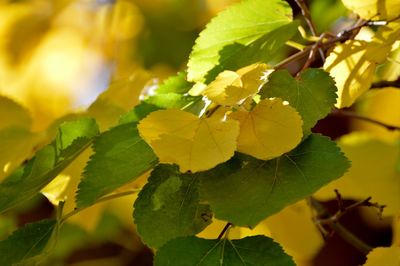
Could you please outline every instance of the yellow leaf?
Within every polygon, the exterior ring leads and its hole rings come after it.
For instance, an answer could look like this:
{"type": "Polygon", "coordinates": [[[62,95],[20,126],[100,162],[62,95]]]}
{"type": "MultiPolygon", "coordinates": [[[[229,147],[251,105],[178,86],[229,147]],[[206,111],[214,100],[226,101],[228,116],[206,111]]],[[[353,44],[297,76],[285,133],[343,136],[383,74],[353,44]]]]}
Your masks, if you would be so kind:
{"type": "Polygon", "coordinates": [[[262,78],[264,73],[268,66],[264,64],[253,64],[236,71],[236,72],[227,70],[220,73],[214,81],[210,83],[204,91],[203,95],[207,96],[210,100],[218,104],[231,106],[239,103],[248,97],[253,95],[258,92],[259,88],[263,84],[264,80],[262,78]]]}
{"type": "Polygon", "coordinates": [[[63,174],[59,174],[56,178],[51,181],[48,185],[41,190],[41,193],[54,205],[58,206],[59,202],[65,200],[65,196],[63,196],[64,192],[66,189],[71,178],[70,176],[63,174]]]}
{"type": "Polygon", "coordinates": [[[302,136],[302,121],[300,116],[296,110],[278,98],[261,100],[251,112],[241,110],[231,114],[230,117],[240,122],[240,133],[238,139],[238,151],[251,155],[259,159],[266,160],[277,157],[291,150],[300,143],[302,136]]]}
{"type": "MultiPolygon", "coordinates": [[[[371,90],[362,96],[355,106],[358,114],[374,119],[393,126],[400,126],[400,92],[399,88],[390,87],[377,90],[371,90]]],[[[370,134],[380,138],[389,140],[400,137],[398,131],[389,130],[384,127],[371,123],[360,120],[352,120],[352,129],[360,131],[368,131],[370,134]]]]}
{"type": "Polygon", "coordinates": [[[386,206],[383,213],[386,216],[394,215],[398,213],[400,209],[400,174],[398,165],[399,161],[400,151],[397,140],[385,141],[362,132],[355,132],[341,138],[338,143],[345,155],[352,163],[350,170],[341,178],[329,184],[316,193],[316,197],[321,200],[328,200],[334,197],[334,189],[338,189],[344,198],[349,198],[357,200],[361,200],[371,196],[373,201],[386,206]]]}
{"type": "Polygon", "coordinates": [[[342,0],[343,3],[347,8],[356,13],[362,18],[367,20],[372,19],[390,20],[395,18],[399,16],[400,12],[400,2],[396,0],[342,0]]]}
{"type": "Polygon", "coordinates": [[[400,211],[393,219],[393,241],[392,245],[400,247],[400,211]]]}
{"type": "Polygon", "coordinates": [[[346,43],[337,45],[327,58],[324,65],[324,69],[329,72],[331,76],[335,79],[338,90],[337,92],[338,96],[337,102],[335,106],[338,108],[348,107],[352,105],[359,96],[369,89],[372,82],[376,66],[375,63],[368,61],[365,54],[369,44],[368,42],[353,40],[355,41],[347,41],[346,43]]]}
{"type": "Polygon", "coordinates": [[[0,130],[9,127],[18,127],[28,129],[30,129],[31,125],[31,118],[27,110],[23,107],[12,100],[6,97],[0,95],[0,130]]]}
{"type": "Polygon", "coordinates": [[[312,213],[310,208],[307,204],[305,200],[303,200],[287,207],[280,212],[266,219],[262,224],[265,224],[269,229],[271,233],[271,237],[276,241],[281,244],[285,251],[292,256],[298,265],[303,265],[311,262],[315,255],[317,254],[324,243],[321,234],[312,220],[312,213]]]}
{"type": "Polygon", "coordinates": [[[0,181],[7,176],[25,160],[28,159],[34,155],[36,148],[41,144],[44,139],[44,135],[30,132],[29,130],[21,128],[10,127],[5,129],[0,130],[0,181]]]}
{"type": "Polygon", "coordinates": [[[146,142],[151,146],[158,157],[161,163],[174,163],[179,165],[181,171],[185,172],[189,171],[194,172],[211,169],[218,164],[226,161],[232,157],[236,148],[236,141],[239,131],[239,126],[236,120],[224,120],[218,117],[200,118],[190,113],[179,110],[170,109],[157,111],[152,113],[142,120],[138,126],[139,132],[146,142]]]}
{"type": "Polygon", "coordinates": [[[329,72],[331,76],[336,80],[338,99],[336,105],[337,108],[350,107],[357,99],[360,96],[369,89],[372,83],[376,69],[376,65],[384,62],[391,50],[393,44],[400,36],[400,22],[392,22],[387,25],[379,28],[378,32],[374,35],[370,41],[360,40],[352,40],[348,41],[343,44],[338,44],[328,56],[324,64],[324,69],[329,72]]]}
{"type": "Polygon", "coordinates": [[[394,247],[379,247],[374,249],[369,253],[367,257],[367,262],[363,265],[366,266],[399,266],[400,264],[400,247],[396,246],[392,246],[394,247]]]}

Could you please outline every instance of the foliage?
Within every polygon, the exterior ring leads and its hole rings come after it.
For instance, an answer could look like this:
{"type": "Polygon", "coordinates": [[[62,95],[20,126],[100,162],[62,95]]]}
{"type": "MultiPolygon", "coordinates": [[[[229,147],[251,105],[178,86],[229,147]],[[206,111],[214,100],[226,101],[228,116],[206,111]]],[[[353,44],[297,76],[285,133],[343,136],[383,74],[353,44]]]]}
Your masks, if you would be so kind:
{"type": "MultiPolygon", "coordinates": [[[[25,20],[32,22],[31,28],[41,32],[40,38],[25,32],[17,32],[10,40],[22,46],[6,47],[7,60],[0,62],[0,76],[6,80],[29,68],[21,82],[10,82],[10,89],[0,87],[0,224],[42,193],[57,208],[57,217],[27,224],[0,240],[0,265],[34,265],[51,264],[60,246],[72,246],[86,237],[84,230],[69,221],[82,215],[81,225],[88,225],[84,212],[96,223],[105,208],[108,214],[98,224],[103,236],[113,233],[112,227],[128,216],[130,226],[134,224],[142,241],[155,252],[154,265],[262,265],[285,266],[310,264],[322,242],[318,229],[324,234],[328,228],[368,255],[366,265],[397,265],[399,261],[400,196],[399,161],[400,115],[398,85],[400,69],[398,59],[400,39],[400,6],[396,1],[358,0],[342,0],[344,6],[360,17],[349,26],[343,26],[334,34],[316,34],[316,28],[326,28],[326,20],[316,26],[305,1],[295,0],[302,13],[295,21],[291,6],[284,0],[244,0],[230,6],[213,18],[199,34],[187,59],[187,68],[177,74],[164,73],[165,81],[159,84],[151,73],[141,69],[133,58],[142,52],[143,65],[148,65],[160,51],[153,51],[151,40],[187,40],[184,35],[167,36],[157,31],[142,35],[130,30],[134,25],[149,24],[150,28],[166,23],[143,1],[133,2],[122,0],[106,5],[111,16],[94,13],[83,19],[95,30],[78,35],[66,27],[52,33],[50,28],[66,22],[55,14],[64,10],[78,12],[63,1],[54,1],[54,14],[44,17],[36,12],[37,4],[10,3],[5,25],[18,25],[25,20]],[[112,83],[84,110],[73,109],[72,98],[64,92],[84,86],[73,81],[83,69],[74,61],[52,51],[54,43],[62,46],[57,36],[63,36],[80,57],[86,51],[93,51],[94,62],[102,62],[92,68],[108,65],[106,76],[112,74],[112,83]],[[355,208],[362,206],[375,207],[382,213],[383,205],[387,205],[383,215],[393,223],[395,235],[392,247],[371,247],[345,228],[339,219],[355,208]],[[320,121],[329,116],[350,118],[353,131],[335,141],[317,132],[320,121]],[[47,66],[58,56],[65,58],[64,77],[47,66]],[[322,202],[332,199],[336,188],[339,213],[331,215],[322,202]],[[37,104],[56,88],[63,92],[50,101],[54,108],[37,104]],[[300,228],[290,237],[284,227],[297,224],[300,228]],[[342,197],[360,201],[349,207],[343,206],[342,197]],[[48,80],[35,79],[40,70],[50,74],[48,80]],[[139,14],[137,5],[146,10],[146,24],[139,14]],[[131,195],[117,204],[104,207],[106,203],[131,195]],[[221,231],[212,226],[222,221],[227,224],[221,231]],[[43,63],[38,59],[47,52],[51,55],[43,63]],[[91,37],[96,49],[85,42],[91,37]],[[312,239],[308,249],[303,246],[308,239],[312,239]],[[64,230],[73,232],[63,239],[64,230]],[[28,47],[33,49],[32,55],[26,55],[28,47]],[[24,44],[19,38],[30,40],[24,44]],[[119,55],[116,46],[124,52],[119,55]]],[[[168,11],[178,25],[182,5],[177,5],[168,11]]],[[[0,26],[0,36],[8,34],[7,26],[0,26]]],[[[180,64],[166,55],[174,66],[180,64]]],[[[321,8],[313,1],[314,9],[321,8]]]]}

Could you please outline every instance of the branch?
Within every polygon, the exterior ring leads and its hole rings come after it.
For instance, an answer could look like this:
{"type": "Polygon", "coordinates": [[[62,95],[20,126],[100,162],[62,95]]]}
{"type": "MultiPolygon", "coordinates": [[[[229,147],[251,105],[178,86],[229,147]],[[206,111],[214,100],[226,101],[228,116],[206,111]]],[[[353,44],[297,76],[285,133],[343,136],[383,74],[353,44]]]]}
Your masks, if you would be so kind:
{"type": "Polygon", "coordinates": [[[396,79],[398,80],[392,81],[382,81],[376,82],[372,84],[371,89],[376,89],[388,87],[393,87],[400,88],[400,78],[396,79]]]}
{"type": "MultiPolygon", "coordinates": [[[[318,36],[317,33],[316,28],[312,20],[311,15],[307,6],[304,0],[295,0],[296,4],[298,5],[301,10],[301,12],[309,28],[312,35],[313,36],[318,36]]],[[[322,60],[325,61],[325,57],[324,52],[321,48],[318,48],[318,50],[322,60]]],[[[310,57],[314,57],[314,52],[315,51],[311,50],[310,55],[310,57]]]]}
{"type": "Polygon", "coordinates": [[[379,126],[385,127],[387,129],[392,131],[395,130],[400,130],[400,127],[391,125],[385,123],[366,116],[360,115],[352,111],[349,111],[341,109],[335,109],[329,114],[335,116],[347,117],[364,121],[375,124],[379,126]]]}
{"type": "MultiPolygon", "coordinates": [[[[368,254],[373,248],[364,242],[339,223],[338,221],[326,220],[325,224],[327,225],[338,234],[345,240],[364,254],[368,254]]],[[[314,218],[314,221],[319,228],[321,228],[321,224],[319,221],[319,217],[325,217],[331,214],[326,210],[322,204],[312,197],[308,197],[308,201],[311,207],[317,211],[317,217],[314,218]]]]}
{"type": "Polygon", "coordinates": [[[217,240],[218,239],[219,240],[224,236],[227,231],[232,225],[229,221],[222,230],[218,236],[217,240]]]}

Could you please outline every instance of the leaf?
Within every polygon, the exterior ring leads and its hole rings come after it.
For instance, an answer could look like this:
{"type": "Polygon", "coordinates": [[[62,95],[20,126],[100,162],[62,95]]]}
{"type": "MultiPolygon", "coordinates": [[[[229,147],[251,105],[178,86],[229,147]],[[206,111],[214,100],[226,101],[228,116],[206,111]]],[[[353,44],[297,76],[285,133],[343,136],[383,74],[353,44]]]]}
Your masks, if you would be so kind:
{"type": "Polygon", "coordinates": [[[294,108],[284,103],[278,98],[273,99],[265,99],[259,102],[251,112],[241,110],[231,114],[230,117],[240,122],[240,133],[238,139],[238,151],[251,155],[262,160],[268,160],[279,156],[291,150],[297,146],[301,140],[302,136],[302,122],[301,118],[294,108]]]}
{"type": "Polygon", "coordinates": [[[367,262],[363,265],[366,266],[396,266],[400,265],[400,247],[396,246],[391,246],[393,247],[381,247],[375,248],[369,253],[367,257],[367,262]]]}
{"type": "Polygon", "coordinates": [[[264,35],[249,45],[240,44],[236,42],[227,46],[223,47],[219,54],[220,58],[218,64],[213,67],[206,75],[206,82],[213,80],[222,70],[235,70],[245,66],[259,62],[268,63],[275,61],[278,53],[279,56],[280,51],[285,49],[285,43],[294,36],[299,25],[299,21],[292,21],[264,35]]]}
{"type": "Polygon", "coordinates": [[[195,175],[185,174],[180,174],[176,166],[162,165],[158,165],[153,171],[147,183],[141,191],[134,205],[134,218],[138,233],[146,244],[154,248],[159,248],[169,240],[177,237],[197,234],[210,224],[212,215],[208,205],[199,203],[198,179],[195,175]]]}
{"type": "Polygon", "coordinates": [[[399,16],[400,12],[400,4],[398,1],[388,0],[342,0],[345,7],[358,14],[362,18],[368,20],[372,19],[375,20],[391,20],[399,16]]]}
{"type": "Polygon", "coordinates": [[[277,0],[266,1],[262,0],[248,0],[232,6],[222,12],[208,24],[205,30],[200,33],[189,59],[188,68],[188,81],[204,81],[206,74],[225,58],[232,57],[232,52],[225,52],[222,59],[220,52],[226,45],[238,44],[247,46],[268,33],[278,28],[291,22],[292,18],[291,8],[285,1],[277,0]]]}
{"type": "Polygon", "coordinates": [[[346,155],[352,162],[352,166],[346,174],[340,179],[321,189],[316,195],[317,199],[326,200],[332,198],[334,188],[338,189],[343,197],[362,200],[371,197],[373,201],[386,206],[383,213],[386,216],[394,215],[398,213],[400,209],[400,174],[398,166],[398,162],[400,154],[398,140],[382,140],[365,132],[354,132],[339,139],[338,144],[346,155]]]}
{"type": "MultiPolygon", "coordinates": [[[[400,89],[393,87],[389,87],[369,91],[360,98],[355,107],[357,114],[368,117],[392,126],[400,126],[400,89]]],[[[354,120],[352,123],[352,128],[356,131],[368,131],[369,134],[384,140],[389,140],[398,139],[399,135],[398,130],[394,131],[373,123],[369,123],[365,121],[354,120]]]]}
{"type": "Polygon", "coordinates": [[[91,144],[91,138],[98,134],[98,128],[96,122],[92,119],[84,118],[74,121],[66,122],[60,125],[56,139],[50,144],[46,146],[36,153],[35,157],[29,161],[26,165],[18,168],[0,184],[0,213],[5,211],[24,201],[31,199],[43,188],[49,183],[77,157],[81,153],[91,144]]]}
{"type": "Polygon", "coordinates": [[[333,80],[325,71],[318,69],[308,69],[303,72],[300,75],[297,79],[293,78],[287,70],[276,71],[268,76],[268,80],[261,92],[261,98],[278,97],[289,102],[289,104],[297,110],[301,116],[304,123],[303,126],[303,131],[305,135],[311,134],[311,129],[318,121],[326,116],[331,110],[336,102],[336,93],[337,89],[333,80]]]}
{"type": "Polygon", "coordinates": [[[41,144],[43,138],[41,134],[33,133],[27,129],[21,128],[10,127],[0,130],[0,151],[1,149],[0,158],[0,182],[20,165],[21,163],[34,155],[35,148],[41,144]]]}
{"type": "Polygon", "coordinates": [[[30,129],[32,121],[28,111],[23,107],[9,98],[0,95],[0,130],[10,127],[16,127],[26,129],[30,129]]]}
{"type": "Polygon", "coordinates": [[[400,22],[394,21],[385,26],[380,27],[370,42],[358,40],[351,40],[342,44],[338,44],[329,55],[326,60],[323,67],[336,80],[338,99],[335,106],[339,108],[348,107],[352,105],[357,99],[360,96],[370,88],[374,77],[376,65],[384,62],[391,50],[393,43],[400,38],[400,22]]]}
{"type": "Polygon", "coordinates": [[[190,113],[179,110],[170,109],[153,112],[139,123],[138,128],[141,135],[152,148],[157,155],[161,163],[174,163],[179,165],[181,172],[185,172],[189,171],[194,172],[210,169],[218,164],[226,161],[232,157],[236,148],[236,141],[239,131],[239,127],[237,122],[233,120],[223,120],[217,117],[203,118],[201,119],[190,113]]]}
{"type": "Polygon", "coordinates": [[[187,81],[186,78],[186,73],[184,72],[179,72],[177,75],[170,77],[161,84],[155,91],[156,94],[166,94],[170,93],[183,94],[187,93],[189,90],[193,85],[193,83],[187,81]]]}
{"type": "Polygon", "coordinates": [[[14,264],[33,257],[42,253],[51,237],[53,231],[56,225],[56,220],[42,220],[42,221],[31,223],[13,232],[7,239],[0,241],[0,265],[5,266],[10,266],[14,264]]]}
{"type": "Polygon", "coordinates": [[[210,204],[216,218],[229,221],[236,225],[253,227],[266,218],[301,199],[312,194],[324,185],[342,176],[349,166],[349,162],[336,145],[326,137],[316,134],[312,134],[300,144],[295,150],[276,159],[268,161],[263,161],[248,157],[234,159],[208,172],[200,173],[201,189],[200,188],[201,197],[210,204]]]}
{"type": "Polygon", "coordinates": [[[225,266],[248,265],[279,266],[293,266],[295,265],[290,256],[286,255],[280,246],[267,237],[261,236],[256,236],[252,237],[248,237],[238,240],[230,240],[226,238],[219,240],[210,240],[194,237],[177,238],[169,242],[157,251],[154,262],[155,266],[163,266],[172,265],[176,266],[197,265],[218,265],[225,266]]]}
{"type": "Polygon", "coordinates": [[[141,175],[152,168],[157,164],[157,159],[149,146],[139,136],[136,124],[131,123],[129,124],[123,124],[113,128],[103,133],[94,141],[93,148],[94,152],[86,166],[84,172],[77,194],[77,206],[80,207],[88,206],[94,203],[97,199],[134,180],[141,175]]]}
{"type": "Polygon", "coordinates": [[[141,95],[142,91],[151,78],[150,74],[143,70],[134,71],[136,72],[128,77],[119,79],[112,82],[106,90],[98,96],[95,102],[91,104],[87,111],[88,115],[95,118],[98,122],[102,132],[103,131],[116,124],[121,115],[122,115],[139,103],[139,96],[141,95]]]}
{"type": "Polygon", "coordinates": [[[212,101],[220,105],[226,105],[231,106],[239,103],[248,97],[257,93],[260,87],[264,81],[262,78],[268,66],[264,64],[254,64],[241,69],[235,72],[233,71],[225,71],[220,73],[214,81],[209,84],[202,94],[208,97],[212,101]]]}
{"type": "Polygon", "coordinates": [[[345,43],[337,45],[327,58],[324,65],[324,69],[330,73],[330,74],[335,80],[338,90],[337,92],[338,96],[337,102],[335,106],[338,108],[349,107],[355,102],[357,98],[370,88],[371,83],[372,84],[374,72],[376,67],[375,63],[368,61],[365,54],[369,44],[364,41],[352,40],[345,43]]]}
{"type": "Polygon", "coordinates": [[[312,210],[305,200],[302,200],[292,205],[288,206],[276,214],[272,215],[259,224],[265,226],[269,229],[271,238],[272,238],[282,246],[285,252],[293,257],[294,261],[301,265],[305,262],[313,260],[325,243],[320,232],[312,219],[313,215],[312,210]],[[303,245],[306,241],[307,245],[303,245]]]}

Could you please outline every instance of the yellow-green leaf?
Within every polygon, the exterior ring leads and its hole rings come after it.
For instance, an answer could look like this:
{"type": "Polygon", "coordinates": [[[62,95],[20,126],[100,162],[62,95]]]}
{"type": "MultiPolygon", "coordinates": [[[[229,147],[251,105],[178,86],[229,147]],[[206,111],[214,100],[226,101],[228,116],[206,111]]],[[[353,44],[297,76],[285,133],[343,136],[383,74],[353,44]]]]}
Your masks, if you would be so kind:
{"type": "Polygon", "coordinates": [[[295,109],[290,106],[279,98],[273,98],[261,100],[251,112],[241,110],[231,114],[230,117],[240,122],[240,133],[238,139],[238,151],[251,155],[259,159],[266,160],[277,157],[293,149],[300,143],[302,136],[302,119],[295,109]]]}
{"type": "Polygon", "coordinates": [[[239,126],[236,120],[224,120],[220,118],[213,117],[201,119],[192,114],[179,110],[170,109],[157,111],[152,113],[141,121],[138,127],[140,134],[153,149],[161,163],[174,163],[179,165],[181,173],[189,171],[194,172],[211,169],[218,164],[226,161],[232,157],[236,148],[236,139],[239,133],[239,126]]]}
{"type": "Polygon", "coordinates": [[[347,8],[356,13],[362,18],[367,20],[372,19],[376,20],[374,19],[390,20],[399,16],[400,12],[400,2],[396,0],[342,0],[343,3],[347,8]]]}

